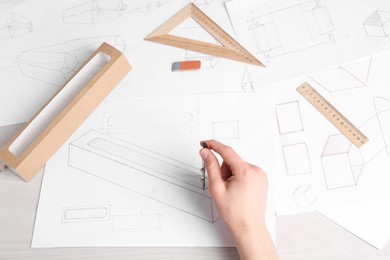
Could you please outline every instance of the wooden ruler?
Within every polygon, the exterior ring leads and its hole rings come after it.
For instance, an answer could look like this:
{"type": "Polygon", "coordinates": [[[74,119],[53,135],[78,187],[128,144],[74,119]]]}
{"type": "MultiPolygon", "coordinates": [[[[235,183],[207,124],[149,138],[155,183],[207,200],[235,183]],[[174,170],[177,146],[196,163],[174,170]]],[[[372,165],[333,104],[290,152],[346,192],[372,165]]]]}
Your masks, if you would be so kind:
{"type": "Polygon", "coordinates": [[[234,60],[254,65],[264,66],[260,61],[242,46],[232,37],[195,5],[191,3],[162,25],[146,37],[145,40],[176,47],[213,56],[225,58],[234,60]],[[192,18],[223,46],[190,39],[169,34],[172,30],[188,18],[192,18]]]}
{"type": "Polygon", "coordinates": [[[342,114],[328,101],[322,96],[311,86],[306,82],[297,88],[297,91],[307,100],[330,122],[343,134],[357,147],[359,148],[366,143],[369,139],[342,114]]]}

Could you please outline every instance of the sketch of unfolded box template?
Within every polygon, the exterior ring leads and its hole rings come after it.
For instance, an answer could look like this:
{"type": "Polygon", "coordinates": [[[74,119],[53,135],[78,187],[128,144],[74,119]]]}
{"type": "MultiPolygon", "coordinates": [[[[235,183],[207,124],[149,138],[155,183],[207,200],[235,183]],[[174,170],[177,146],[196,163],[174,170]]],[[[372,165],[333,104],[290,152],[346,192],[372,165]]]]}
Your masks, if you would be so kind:
{"type": "Polygon", "coordinates": [[[308,149],[306,143],[302,142],[303,143],[298,143],[286,145],[282,146],[283,157],[287,175],[290,176],[305,174],[311,173],[312,171],[311,161],[309,156],[308,149]]]}
{"type": "Polygon", "coordinates": [[[93,24],[113,19],[122,16],[124,11],[127,7],[122,0],[92,0],[69,8],[63,11],[63,22],[69,24],[93,24]]]}
{"type": "Polygon", "coordinates": [[[275,105],[275,112],[278,126],[279,134],[282,135],[287,134],[304,131],[300,107],[298,101],[294,101],[285,103],[275,105]]]}
{"type": "Polygon", "coordinates": [[[70,166],[124,188],[140,194],[163,204],[213,223],[219,219],[212,199],[207,190],[203,190],[201,180],[201,170],[138,146],[132,144],[94,131],[90,132],[70,143],[69,150],[69,164],[70,166]]]}
{"type": "Polygon", "coordinates": [[[314,81],[331,93],[338,91],[342,91],[365,87],[367,86],[368,79],[370,72],[371,65],[372,61],[372,57],[368,57],[351,63],[346,64],[317,73],[312,74],[308,76],[314,81]]]}
{"type": "Polygon", "coordinates": [[[104,102],[104,116],[101,128],[108,132],[141,130],[144,131],[151,131],[164,128],[190,128],[198,126],[200,121],[200,103],[199,98],[157,98],[150,103],[150,97],[146,103],[144,98],[135,99],[118,98],[114,98],[104,102]]]}
{"type": "Polygon", "coordinates": [[[106,42],[121,50],[123,50],[126,46],[119,36],[104,36],[100,37],[96,37],[79,39],[72,40],[35,49],[24,51],[16,57],[15,61],[18,65],[23,75],[27,77],[57,86],[61,86],[71,76],[76,72],[79,67],[102,42],[106,42]]]}
{"type": "Polygon", "coordinates": [[[327,189],[343,188],[357,185],[364,167],[363,157],[361,151],[356,147],[342,134],[329,135],[321,156],[321,161],[327,189]]]}
{"type": "Polygon", "coordinates": [[[363,26],[368,36],[384,37],[388,37],[390,34],[390,11],[389,11],[378,10],[373,13],[364,21],[363,26]]]}
{"type": "Polygon", "coordinates": [[[292,194],[293,197],[298,207],[302,208],[307,207],[309,207],[314,204],[318,197],[312,185],[301,185],[297,187],[297,188],[292,194]]]}
{"type": "Polygon", "coordinates": [[[33,26],[32,21],[28,19],[16,14],[12,12],[9,12],[0,17],[0,40],[3,39],[13,38],[19,36],[29,33],[33,31],[33,26]]]}
{"type": "Polygon", "coordinates": [[[330,15],[326,6],[322,5],[319,0],[314,0],[296,4],[289,5],[272,12],[267,12],[259,14],[255,11],[253,13],[257,15],[247,21],[259,53],[263,54],[268,60],[279,56],[313,47],[322,44],[331,43],[336,42],[332,33],[335,29],[330,15]]]}

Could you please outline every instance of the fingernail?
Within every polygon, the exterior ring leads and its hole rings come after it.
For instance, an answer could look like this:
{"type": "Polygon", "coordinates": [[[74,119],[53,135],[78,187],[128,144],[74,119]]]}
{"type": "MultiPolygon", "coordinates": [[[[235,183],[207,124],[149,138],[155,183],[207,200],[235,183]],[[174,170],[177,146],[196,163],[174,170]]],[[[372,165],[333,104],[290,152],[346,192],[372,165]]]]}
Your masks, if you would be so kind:
{"type": "Polygon", "coordinates": [[[203,142],[202,140],[201,145],[203,148],[208,148],[207,143],[204,141],[203,142]]]}
{"type": "Polygon", "coordinates": [[[208,156],[208,151],[206,150],[201,150],[200,153],[200,155],[204,161],[208,156]]]}

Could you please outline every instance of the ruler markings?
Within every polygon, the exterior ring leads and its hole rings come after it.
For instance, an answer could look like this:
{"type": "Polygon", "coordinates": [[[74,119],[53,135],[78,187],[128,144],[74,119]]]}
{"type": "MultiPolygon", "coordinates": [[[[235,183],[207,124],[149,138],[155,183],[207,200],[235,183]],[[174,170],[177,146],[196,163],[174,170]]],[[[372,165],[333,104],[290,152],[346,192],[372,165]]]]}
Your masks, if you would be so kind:
{"type": "Polygon", "coordinates": [[[297,88],[297,91],[307,100],[331,123],[355,145],[359,148],[363,145],[368,142],[369,139],[356,127],[340,112],[328,101],[317,91],[311,86],[307,82],[297,88]]]}

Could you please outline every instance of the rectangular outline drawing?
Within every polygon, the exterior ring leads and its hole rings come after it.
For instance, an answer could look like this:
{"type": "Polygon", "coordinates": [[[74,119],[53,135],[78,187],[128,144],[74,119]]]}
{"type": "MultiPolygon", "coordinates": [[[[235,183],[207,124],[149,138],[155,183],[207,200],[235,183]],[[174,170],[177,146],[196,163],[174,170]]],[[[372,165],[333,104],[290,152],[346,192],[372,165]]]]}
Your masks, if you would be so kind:
{"type": "Polygon", "coordinates": [[[87,141],[85,149],[92,148],[97,151],[101,151],[120,158],[130,165],[138,166],[141,169],[145,169],[149,171],[154,175],[167,181],[177,181],[182,182],[195,188],[202,189],[200,181],[201,174],[199,170],[189,165],[186,165],[174,160],[130,143],[123,144],[112,140],[107,140],[107,137],[97,137],[87,141]]]}
{"type": "Polygon", "coordinates": [[[239,130],[239,121],[217,121],[213,122],[213,133],[214,139],[219,140],[239,140],[239,135],[240,137],[239,130]],[[228,134],[224,133],[228,127],[229,129],[227,130],[230,130],[228,134]]]}
{"type": "Polygon", "coordinates": [[[322,5],[319,0],[311,0],[303,3],[299,3],[285,7],[275,11],[257,16],[253,17],[248,20],[248,24],[259,53],[263,54],[267,60],[280,56],[306,49],[322,44],[331,43],[336,42],[332,33],[335,29],[333,22],[326,6],[322,5]],[[296,31],[291,31],[290,28],[283,33],[284,23],[292,24],[292,22],[299,23],[295,28],[296,31]],[[283,42],[283,37],[288,37],[287,41],[283,42]]]}
{"type": "Polygon", "coordinates": [[[109,205],[103,205],[99,206],[89,206],[69,207],[65,207],[62,209],[61,220],[62,223],[83,222],[94,221],[106,221],[110,220],[110,210],[111,206],[109,205]],[[82,217],[67,217],[67,215],[70,211],[74,211],[74,213],[78,213],[82,217]],[[105,214],[101,214],[103,209],[104,213],[105,214]],[[95,213],[100,213],[98,214],[95,213]]]}
{"type": "Polygon", "coordinates": [[[198,126],[200,123],[200,102],[199,98],[186,98],[180,99],[162,98],[156,99],[156,102],[143,102],[145,99],[149,101],[154,98],[137,99],[117,98],[115,99],[110,99],[104,102],[104,116],[101,128],[106,131],[112,132],[121,131],[130,131],[134,130],[151,131],[163,128],[189,128],[198,126]]]}
{"type": "Polygon", "coordinates": [[[132,191],[171,207],[213,223],[219,219],[212,199],[207,190],[203,190],[200,180],[200,170],[197,169],[159,154],[92,130],[69,144],[69,159],[68,164],[72,167],[124,188],[132,191]],[[137,161],[133,162],[129,160],[128,154],[122,156],[116,152],[121,151],[130,152],[130,155],[139,155],[150,160],[142,164],[137,161]],[[90,145],[96,141],[111,144],[104,150],[90,145]],[[171,170],[173,167],[182,170],[167,174],[166,169],[171,170]],[[162,165],[171,167],[169,168],[157,168],[162,165]],[[147,184],[148,186],[142,185],[138,185],[138,183],[147,184]],[[113,167],[120,170],[113,171],[113,167]],[[153,162],[158,163],[153,166],[153,162]],[[154,185],[157,189],[152,189],[154,185]],[[190,197],[190,201],[185,199],[190,197]]]}
{"type": "Polygon", "coordinates": [[[312,172],[312,166],[309,154],[307,144],[304,142],[300,142],[302,143],[297,143],[285,145],[282,146],[282,149],[284,161],[286,172],[288,176],[293,176],[298,175],[307,174],[312,172]],[[305,164],[308,168],[306,169],[304,166],[304,170],[293,169],[291,168],[291,164],[289,164],[290,158],[294,158],[293,161],[296,161],[297,156],[300,156],[300,162],[305,162],[305,164]],[[300,147],[298,146],[303,146],[303,153],[299,153],[295,151],[291,153],[291,152],[286,149],[297,147],[300,147]]]}
{"type": "Polygon", "coordinates": [[[293,101],[289,102],[283,103],[275,105],[275,112],[279,133],[281,135],[304,131],[302,116],[299,104],[299,101],[293,101]]]}
{"type": "Polygon", "coordinates": [[[113,215],[112,219],[111,232],[119,231],[140,230],[155,230],[157,231],[161,229],[161,214],[139,214],[137,215],[113,215]]]}
{"type": "Polygon", "coordinates": [[[342,134],[329,135],[321,155],[321,164],[323,171],[326,187],[328,190],[348,187],[357,185],[365,165],[364,163],[362,154],[360,149],[356,147],[342,134]]]}

